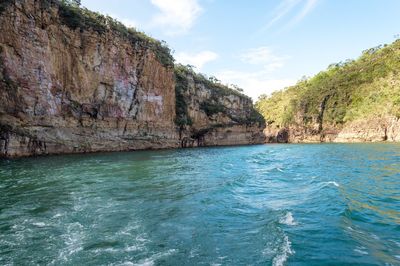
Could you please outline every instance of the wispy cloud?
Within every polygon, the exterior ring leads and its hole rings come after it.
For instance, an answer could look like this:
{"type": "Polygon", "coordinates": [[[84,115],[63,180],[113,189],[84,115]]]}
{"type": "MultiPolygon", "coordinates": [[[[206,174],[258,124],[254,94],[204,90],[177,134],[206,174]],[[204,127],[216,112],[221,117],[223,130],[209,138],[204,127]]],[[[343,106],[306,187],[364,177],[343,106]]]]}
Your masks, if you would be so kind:
{"type": "Polygon", "coordinates": [[[215,60],[218,58],[218,54],[214,52],[210,51],[201,51],[203,52],[196,53],[194,54],[182,52],[175,54],[175,58],[177,62],[185,65],[187,64],[195,66],[200,71],[205,64],[215,60]]]}
{"type": "Polygon", "coordinates": [[[286,56],[279,56],[275,54],[271,48],[264,46],[256,48],[250,49],[246,51],[240,55],[240,59],[245,63],[255,65],[260,65],[264,70],[271,71],[275,70],[281,67],[283,67],[284,63],[290,57],[286,56]]]}
{"type": "Polygon", "coordinates": [[[244,89],[244,92],[251,97],[255,102],[261,94],[269,94],[274,91],[279,90],[296,83],[296,80],[290,79],[278,79],[271,76],[269,71],[264,70],[256,71],[257,72],[243,71],[225,70],[218,72],[216,76],[225,83],[231,84],[235,84],[244,89]]]}
{"type": "Polygon", "coordinates": [[[216,76],[225,83],[235,84],[244,89],[245,93],[252,97],[255,101],[261,94],[270,93],[296,83],[296,81],[291,79],[282,79],[274,78],[273,72],[280,68],[282,68],[290,57],[288,56],[277,55],[272,49],[266,46],[261,46],[263,47],[254,48],[243,52],[239,57],[244,64],[251,65],[256,65],[259,69],[258,71],[226,69],[218,72],[216,76]]]}
{"type": "Polygon", "coordinates": [[[283,0],[279,6],[272,11],[272,14],[271,18],[266,25],[261,28],[260,31],[266,31],[274,25],[282,21],[286,24],[286,27],[293,26],[298,23],[306,17],[317,5],[319,0],[283,0]],[[293,17],[292,12],[294,15],[293,17]]]}
{"type": "Polygon", "coordinates": [[[201,6],[199,5],[198,0],[151,0],[151,3],[161,11],[153,17],[151,24],[152,26],[161,27],[167,35],[177,35],[185,33],[193,27],[195,21],[199,17],[203,10],[201,6]]]}
{"type": "Polygon", "coordinates": [[[298,23],[306,17],[310,12],[314,10],[314,9],[318,3],[318,0],[307,0],[300,13],[293,19],[292,20],[289,24],[289,25],[293,25],[298,23]]]}
{"type": "Polygon", "coordinates": [[[266,30],[272,26],[293,10],[293,8],[302,0],[285,0],[281,2],[281,4],[271,13],[273,13],[273,17],[272,18],[262,29],[262,30],[266,30]]]}
{"type": "Polygon", "coordinates": [[[110,14],[110,16],[116,19],[125,25],[125,26],[133,28],[137,28],[138,27],[138,23],[135,20],[119,16],[119,15],[114,14],[110,14]]]}

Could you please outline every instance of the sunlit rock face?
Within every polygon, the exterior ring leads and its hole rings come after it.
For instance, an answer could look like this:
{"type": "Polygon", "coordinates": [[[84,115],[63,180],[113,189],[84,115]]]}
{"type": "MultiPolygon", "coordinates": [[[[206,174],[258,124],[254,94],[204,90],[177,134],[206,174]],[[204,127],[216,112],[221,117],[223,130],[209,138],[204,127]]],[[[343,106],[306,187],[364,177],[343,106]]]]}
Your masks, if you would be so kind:
{"type": "Polygon", "coordinates": [[[318,130],[318,124],[313,127],[297,126],[291,126],[282,129],[267,127],[264,131],[266,138],[266,142],[277,143],[287,142],[294,143],[306,143],[329,142],[347,143],[358,142],[400,142],[400,119],[395,117],[387,116],[385,117],[381,117],[366,119],[367,120],[362,119],[353,121],[341,126],[324,124],[321,130],[318,130]],[[282,138],[283,131],[286,135],[282,138]]]}
{"type": "Polygon", "coordinates": [[[186,120],[190,121],[188,124],[180,126],[179,131],[181,146],[186,147],[228,145],[235,145],[258,144],[266,142],[263,130],[265,126],[264,119],[255,110],[251,99],[239,93],[231,92],[226,86],[216,85],[197,78],[192,73],[184,73],[177,77],[177,86],[183,88],[181,91],[177,90],[178,97],[181,97],[185,103],[183,114],[177,114],[178,117],[183,115],[186,120]]]}
{"type": "Polygon", "coordinates": [[[109,30],[101,33],[91,30],[72,29],[61,23],[57,6],[42,8],[40,1],[25,0],[12,2],[1,15],[0,20],[0,55],[1,79],[0,98],[1,132],[0,139],[1,153],[11,156],[50,153],[129,150],[134,149],[176,147],[178,142],[174,121],[175,115],[175,88],[173,68],[165,66],[158,61],[152,50],[135,44],[109,30]]]}
{"type": "MultiPolygon", "coordinates": [[[[183,138],[192,136],[194,132],[210,126],[210,118],[197,108],[195,102],[206,100],[209,89],[191,85],[187,99],[190,113],[195,123],[195,130],[181,130],[176,124],[175,74],[173,66],[161,62],[155,51],[141,42],[126,38],[110,28],[100,31],[90,27],[84,29],[71,27],[64,22],[59,5],[53,0],[36,1],[32,0],[5,0],[0,7],[0,157],[8,157],[47,154],[170,148],[181,147],[183,138]]],[[[212,119],[223,126],[207,132],[206,140],[202,139],[201,145],[227,145],[259,143],[263,140],[254,136],[261,133],[263,128],[231,124],[231,119],[218,115],[212,119]],[[227,122],[231,128],[226,127],[227,122]]],[[[224,105],[238,115],[248,112],[253,105],[233,95],[221,99],[224,105]]]]}

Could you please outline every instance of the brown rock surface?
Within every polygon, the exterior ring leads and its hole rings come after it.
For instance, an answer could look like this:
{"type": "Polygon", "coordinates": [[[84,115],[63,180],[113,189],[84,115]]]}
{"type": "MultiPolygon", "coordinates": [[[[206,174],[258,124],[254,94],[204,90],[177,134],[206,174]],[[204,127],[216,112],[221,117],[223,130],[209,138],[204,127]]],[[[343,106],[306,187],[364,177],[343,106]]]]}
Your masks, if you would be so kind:
{"type": "Polygon", "coordinates": [[[306,143],[331,142],[340,142],[344,143],[361,142],[381,142],[385,141],[392,142],[400,142],[400,119],[389,116],[387,117],[381,117],[371,118],[364,120],[358,120],[347,123],[344,127],[324,125],[320,133],[314,126],[313,128],[298,126],[293,126],[282,129],[267,127],[264,131],[267,141],[272,143],[275,142],[306,143]],[[279,140],[278,136],[280,136],[283,131],[288,132],[285,141],[279,140]]]}
{"type": "Polygon", "coordinates": [[[177,79],[177,87],[182,86],[182,91],[177,90],[185,103],[183,114],[181,114],[189,123],[180,127],[179,133],[182,147],[229,145],[259,144],[265,142],[265,137],[262,131],[265,126],[264,119],[255,110],[253,106],[252,100],[248,97],[236,92],[231,92],[229,88],[220,84],[214,84],[205,80],[201,76],[194,74],[189,71],[184,71],[177,79]]]}
{"type": "MultiPolygon", "coordinates": [[[[181,147],[183,133],[175,125],[176,112],[175,79],[173,67],[162,63],[155,52],[141,42],[134,42],[110,29],[101,31],[91,28],[73,28],[61,20],[59,7],[54,0],[39,1],[29,0],[6,0],[0,6],[0,90],[0,157],[28,156],[42,154],[92,152],[181,147]]],[[[209,126],[217,123],[220,127],[215,130],[207,131],[206,145],[226,145],[256,143],[263,142],[260,136],[261,128],[235,124],[226,128],[232,121],[224,116],[217,115],[210,120],[195,104],[197,98],[207,98],[208,90],[204,88],[190,87],[190,114],[193,119],[196,131],[207,130],[209,126]]],[[[235,96],[228,96],[221,99],[226,107],[237,113],[249,111],[252,106],[251,102],[244,102],[235,96]]]]}

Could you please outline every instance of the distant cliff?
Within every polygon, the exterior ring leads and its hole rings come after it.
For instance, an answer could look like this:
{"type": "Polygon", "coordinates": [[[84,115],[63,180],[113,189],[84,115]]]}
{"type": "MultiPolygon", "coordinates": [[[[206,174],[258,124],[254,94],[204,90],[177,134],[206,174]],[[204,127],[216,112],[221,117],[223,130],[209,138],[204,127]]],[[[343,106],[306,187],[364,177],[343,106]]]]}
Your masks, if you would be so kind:
{"type": "Polygon", "coordinates": [[[200,74],[196,74],[190,68],[179,65],[175,67],[176,79],[176,95],[177,99],[176,116],[176,121],[179,128],[179,135],[182,146],[222,145],[239,144],[250,144],[263,143],[265,139],[262,133],[265,123],[263,118],[253,107],[252,100],[248,97],[237,91],[206,78],[200,74]]]}
{"type": "Polygon", "coordinates": [[[235,92],[225,94],[223,98],[210,101],[223,105],[223,109],[206,112],[208,95],[214,95],[214,87],[198,86],[192,82],[185,83],[184,93],[177,96],[175,90],[182,87],[180,72],[175,76],[173,59],[167,46],[110,18],[78,7],[65,1],[47,0],[3,0],[0,4],[0,100],[0,157],[25,156],[43,154],[170,148],[193,145],[193,139],[200,145],[228,145],[260,143],[261,124],[243,122],[254,111],[251,101],[246,97],[235,92]],[[180,113],[183,104],[193,124],[182,124],[180,113]]]}
{"type": "Polygon", "coordinates": [[[267,124],[265,132],[268,142],[365,142],[388,141],[400,141],[400,39],[392,44],[381,46],[364,51],[361,57],[356,60],[349,60],[345,62],[331,65],[328,69],[311,78],[299,81],[296,85],[274,93],[270,96],[263,96],[256,104],[257,108],[265,117],[267,124]]]}

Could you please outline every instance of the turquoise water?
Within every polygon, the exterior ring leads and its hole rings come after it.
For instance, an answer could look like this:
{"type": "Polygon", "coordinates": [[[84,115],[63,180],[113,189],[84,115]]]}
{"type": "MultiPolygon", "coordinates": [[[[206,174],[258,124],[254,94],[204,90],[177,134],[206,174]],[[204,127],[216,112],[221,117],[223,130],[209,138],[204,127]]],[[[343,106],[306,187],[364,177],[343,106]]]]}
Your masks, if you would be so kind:
{"type": "Polygon", "coordinates": [[[0,161],[0,265],[263,265],[400,265],[400,144],[325,144],[321,145],[268,145],[241,147],[212,148],[85,155],[73,155],[22,159],[11,161],[0,161]]]}

